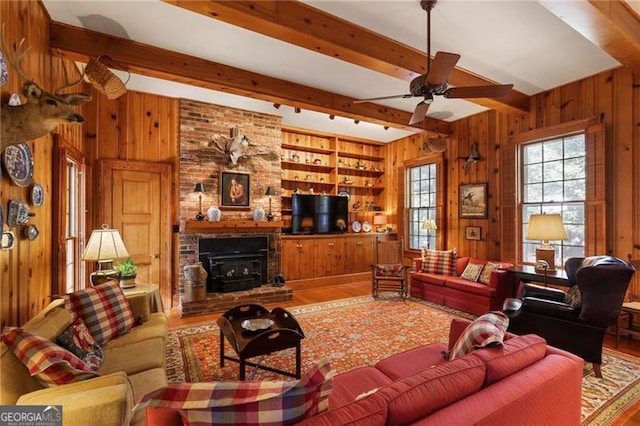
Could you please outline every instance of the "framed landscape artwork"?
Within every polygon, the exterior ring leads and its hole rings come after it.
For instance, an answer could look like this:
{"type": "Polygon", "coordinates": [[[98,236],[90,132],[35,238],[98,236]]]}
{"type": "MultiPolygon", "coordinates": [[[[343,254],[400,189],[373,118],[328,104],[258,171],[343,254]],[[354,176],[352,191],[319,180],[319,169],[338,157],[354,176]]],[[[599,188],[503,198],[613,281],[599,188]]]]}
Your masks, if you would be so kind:
{"type": "Polygon", "coordinates": [[[250,207],[250,175],[245,173],[229,172],[222,171],[220,179],[221,185],[221,207],[228,208],[236,208],[241,209],[250,207]]]}
{"type": "Polygon", "coordinates": [[[459,218],[486,218],[488,213],[487,200],[487,183],[475,183],[473,184],[461,184],[459,190],[459,218]]]}

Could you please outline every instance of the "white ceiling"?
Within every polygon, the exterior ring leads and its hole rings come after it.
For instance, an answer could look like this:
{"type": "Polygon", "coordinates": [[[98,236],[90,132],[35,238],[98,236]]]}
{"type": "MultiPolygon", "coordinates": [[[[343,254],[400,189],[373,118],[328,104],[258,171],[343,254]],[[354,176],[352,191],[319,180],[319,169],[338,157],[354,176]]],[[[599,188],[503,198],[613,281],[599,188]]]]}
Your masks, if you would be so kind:
{"type": "MultiPolygon", "coordinates": [[[[52,20],[97,31],[297,83],[351,97],[355,99],[408,93],[407,82],[210,18],[155,0],[125,1],[77,1],[43,0],[52,20]]],[[[431,52],[446,51],[460,54],[459,67],[502,84],[514,83],[514,90],[531,95],[619,66],[618,62],[535,1],[480,1],[440,0],[431,13],[431,52]]],[[[405,130],[391,128],[385,130],[379,125],[338,118],[331,120],[324,114],[304,110],[296,115],[292,108],[284,105],[277,109],[267,102],[132,74],[128,89],[202,101],[282,116],[285,125],[355,136],[387,142],[411,134],[405,130]]],[[[342,1],[306,1],[312,6],[420,50],[426,51],[426,14],[416,0],[342,1]]],[[[483,111],[485,107],[466,101],[436,96],[427,116],[447,121],[453,121],[483,111]]],[[[376,103],[411,112],[420,98],[380,101],[376,103]]],[[[638,10],[637,2],[633,1],[631,6],[638,10]]]]}

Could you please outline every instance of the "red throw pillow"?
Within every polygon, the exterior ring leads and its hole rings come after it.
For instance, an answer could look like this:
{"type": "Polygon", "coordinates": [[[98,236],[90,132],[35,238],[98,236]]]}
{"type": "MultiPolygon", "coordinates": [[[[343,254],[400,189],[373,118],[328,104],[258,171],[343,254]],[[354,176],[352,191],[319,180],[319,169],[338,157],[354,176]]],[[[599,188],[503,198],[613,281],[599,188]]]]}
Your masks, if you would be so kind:
{"type": "Polygon", "coordinates": [[[378,264],[376,266],[375,273],[377,277],[403,277],[405,267],[401,264],[378,264]]]}
{"type": "Polygon", "coordinates": [[[31,376],[36,376],[46,388],[54,385],[60,385],[94,377],[98,375],[89,366],[71,352],[42,337],[34,335],[21,329],[14,329],[2,335],[2,341],[13,351],[16,356],[27,368],[31,376]]]}
{"type": "Polygon", "coordinates": [[[113,339],[124,334],[135,326],[135,319],[129,303],[117,281],[112,281],[98,286],[78,291],[66,296],[66,307],[72,314],[74,319],[81,318],[89,329],[99,345],[104,345],[113,339]]]}

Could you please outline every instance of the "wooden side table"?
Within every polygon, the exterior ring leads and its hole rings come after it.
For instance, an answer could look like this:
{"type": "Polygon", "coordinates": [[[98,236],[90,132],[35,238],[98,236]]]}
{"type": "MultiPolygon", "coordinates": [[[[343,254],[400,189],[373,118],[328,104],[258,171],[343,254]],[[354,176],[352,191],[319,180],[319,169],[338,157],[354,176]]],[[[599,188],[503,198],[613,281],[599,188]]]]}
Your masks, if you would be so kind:
{"type": "Polygon", "coordinates": [[[627,335],[630,339],[633,335],[635,337],[640,337],[640,327],[634,326],[634,314],[640,314],[640,302],[627,302],[622,305],[616,325],[616,341],[615,346],[618,347],[619,343],[619,339],[621,335],[627,335]]]}

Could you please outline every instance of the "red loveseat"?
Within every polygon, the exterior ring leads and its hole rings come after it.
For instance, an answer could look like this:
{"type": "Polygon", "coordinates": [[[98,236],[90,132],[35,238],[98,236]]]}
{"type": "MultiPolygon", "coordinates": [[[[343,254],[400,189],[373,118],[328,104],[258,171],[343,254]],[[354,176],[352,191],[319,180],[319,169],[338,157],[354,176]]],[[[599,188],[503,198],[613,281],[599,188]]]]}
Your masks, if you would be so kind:
{"type": "MultiPolygon", "coordinates": [[[[581,418],[581,392],[583,360],[574,355],[547,345],[543,339],[535,335],[517,336],[507,333],[503,346],[480,349],[452,361],[445,360],[441,353],[449,348],[441,343],[434,343],[409,350],[380,361],[373,367],[360,367],[334,377],[333,389],[329,397],[329,410],[300,422],[305,426],[326,425],[401,425],[408,424],[431,425],[465,425],[552,424],[579,425],[581,418]]],[[[450,349],[469,322],[465,320],[452,320],[448,344],[450,349]]]]}
{"type": "Polygon", "coordinates": [[[486,265],[488,262],[501,264],[503,269],[513,267],[511,263],[496,261],[489,261],[468,257],[457,257],[456,262],[456,276],[445,275],[423,272],[423,262],[421,258],[414,259],[414,270],[411,274],[410,295],[431,302],[478,315],[494,310],[501,310],[504,300],[515,296],[517,288],[517,281],[512,274],[500,269],[491,271],[489,285],[479,282],[470,281],[461,277],[469,263],[486,265]]]}

